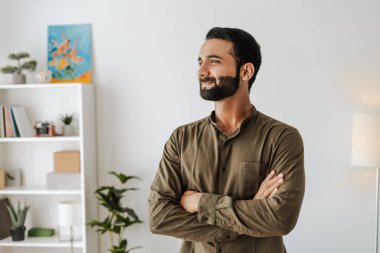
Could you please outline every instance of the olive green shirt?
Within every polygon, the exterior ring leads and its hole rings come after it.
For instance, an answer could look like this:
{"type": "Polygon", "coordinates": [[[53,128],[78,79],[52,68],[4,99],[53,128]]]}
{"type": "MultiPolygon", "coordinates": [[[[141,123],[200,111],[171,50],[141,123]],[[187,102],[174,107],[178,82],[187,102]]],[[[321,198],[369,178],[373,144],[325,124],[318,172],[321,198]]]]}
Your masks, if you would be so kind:
{"type": "Polygon", "coordinates": [[[227,135],[216,126],[214,112],[207,118],[177,128],[166,143],[158,171],[152,185],[149,199],[150,227],[153,233],[173,236],[184,240],[180,250],[181,253],[213,253],[217,252],[238,253],[281,253],[286,252],[282,237],[293,229],[298,218],[304,194],[305,184],[303,143],[300,135],[296,129],[259,112],[253,107],[251,114],[231,137],[227,135]],[[261,183],[271,170],[284,174],[284,182],[273,197],[265,199],[253,199],[261,183]],[[187,189],[203,193],[199,203],[198,213],[188,213],[180,204],[180,198],[187,189]]]}

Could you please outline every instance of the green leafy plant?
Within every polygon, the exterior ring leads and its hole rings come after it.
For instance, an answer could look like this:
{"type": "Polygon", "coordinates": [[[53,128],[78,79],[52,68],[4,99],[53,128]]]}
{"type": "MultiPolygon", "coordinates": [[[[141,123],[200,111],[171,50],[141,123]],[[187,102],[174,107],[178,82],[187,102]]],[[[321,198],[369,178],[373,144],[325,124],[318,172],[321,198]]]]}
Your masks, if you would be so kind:
{"type": "Polygon", "coordinates": [[[68,125],[70,125],[73,120],[73,118],[74,114],[63,114],[65,115],[61,115],[59,119],[61,120],[63,124],[68,125]]]}
{"type": "Polygon", "coordinates": [[[108,233],[111,241],[111,247],[108,252],[115,253],[127,253],[133,250],[142,247],[135,247],[127,250],[128,243],[125,237],[125,229],[135,224],[142,223],[142,222],[136,214],[134,210],[123,205],[122,200],[124,199],[126,191],[133,191],[138,189],[125,187],[129,180],[140,178],[133,176],[127,176],[122,173],[118,173],[113,171],[108,173],[117,178],[120,184],[119,188],[112,186],[102,186],[95,191],[96,196],[100,205],[107,209],[108,213],[104,220],[93,220],[88,223],[91,227],[96,227],[96,231],[103,235],[103,234],[108,233]]]}
{"type": "Polygon", "coordinates": [[[11,53],[8,57],[9,59],[18,61],[17,62],[17,66],[13,66],[9,65],[5,67],[0,69],[2,73],[7,74],[14,74],[12,73],[22,74],[22,70],[26,70],[33,71],[36,69],[37,63],[35,60],[28,61],[21,63],[21,59],[28,58],[30,54],[23,52],[20,53],[11,53]]]}
{"type": "Polygon", "coordinates": [[[27,213],[30,207],[30,206],[25,204],[25,202],[23,207],[22,208],[19,201],[16,209],[11,202],[8,202],[10,203],[6,206],[11,218],[12,228],[14,228],[15,229],[24,227],[24,225],[27,213]]]}

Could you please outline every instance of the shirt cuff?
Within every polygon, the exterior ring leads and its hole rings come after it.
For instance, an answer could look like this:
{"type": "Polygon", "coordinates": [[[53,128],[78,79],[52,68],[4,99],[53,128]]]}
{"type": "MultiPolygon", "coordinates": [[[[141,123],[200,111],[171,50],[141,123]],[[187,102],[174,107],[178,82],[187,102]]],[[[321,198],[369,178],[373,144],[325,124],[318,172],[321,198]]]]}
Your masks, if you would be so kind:
{"type": "Polygon", "coordinates": [[[235,240],[239,235],[236,232],[230,231],[220,228],[218,232],[217,239],[218,242],[226,242],[235,240]]]}
{"type": "Polygon", "coordinates": [[[198,210],[197,217],[199,222],[211,225],[215,225],[216,221],[215,207],[218,202],[219,198],[221,198],[221,195],[212,194],[208,193],[202,193],[202,196],[199,202],[198,206],[198,210]]]}

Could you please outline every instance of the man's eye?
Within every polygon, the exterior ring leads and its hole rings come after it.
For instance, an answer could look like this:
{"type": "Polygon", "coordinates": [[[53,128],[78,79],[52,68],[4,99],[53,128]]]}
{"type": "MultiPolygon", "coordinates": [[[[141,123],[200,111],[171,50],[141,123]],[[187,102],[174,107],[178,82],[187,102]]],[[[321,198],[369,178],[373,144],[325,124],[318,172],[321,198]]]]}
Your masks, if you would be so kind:
{"type": "Polygon", "coordinates": [[[215,60],[210,60],[211,63],[216,64],[220,62],[221,61],[215,60]]]}

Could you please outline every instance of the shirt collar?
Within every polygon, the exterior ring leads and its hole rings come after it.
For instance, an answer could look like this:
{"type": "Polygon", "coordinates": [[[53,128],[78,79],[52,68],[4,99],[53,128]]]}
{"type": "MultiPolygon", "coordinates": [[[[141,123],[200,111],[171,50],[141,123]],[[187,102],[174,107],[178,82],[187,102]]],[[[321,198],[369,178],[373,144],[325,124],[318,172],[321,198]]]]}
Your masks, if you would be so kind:
{"type": "MultiPolygon", "coordinates": [[[[255,106],[251,104],[251,106],[252,108],[250,113],[246,119],[241,123],[240,127],[239,127],[234,135],[234,136],[239,133],[241,128],[245,126],[245,125],[253,120],[254,119],[258,112],[255,107],[255,106]]],[[[215,111],[216,110],[212,111],[209,117],[209,120],[212,125],[221,131],[217,125],[215,118],[215,111]]]]}

